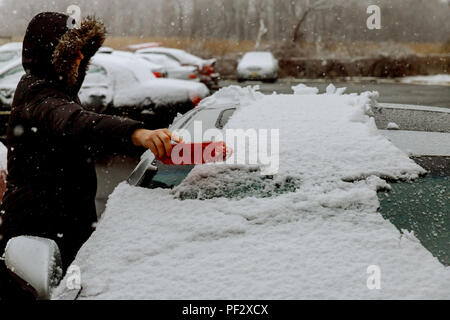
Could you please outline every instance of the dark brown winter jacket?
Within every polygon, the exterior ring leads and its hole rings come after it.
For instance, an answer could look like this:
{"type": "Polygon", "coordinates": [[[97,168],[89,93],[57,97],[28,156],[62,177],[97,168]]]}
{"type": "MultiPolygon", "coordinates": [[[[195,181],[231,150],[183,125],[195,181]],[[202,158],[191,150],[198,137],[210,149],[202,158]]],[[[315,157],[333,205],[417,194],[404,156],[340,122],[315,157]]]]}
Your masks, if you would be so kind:
{"type": "Polygon", "coordinates": [[[1,206],[0,256],[8,240],[12,237],[20,235],[32,235],[50,238],[56,241],[60,248],[65,268],[71,262],[78,250],[91,234],[96,218],[95,202],[96,186],[96,174],[92,156],[93,152],[100,149],[119,150],[132,146],[131,137],[134,130],[145,127],[142,123],[128,119],[98,114],[87,111],[81,106],[77,95],[83,81],[90,59],[101,46],[105,38],[105,31],[103,25],[94,19],[85,19],[79,28],[68,29],[68,15],[48,12],[36,15],[28,26],[23,44],[23,66],[26,72],[17,87],[14,98],[7,131],[8,165],[7,190],[1,206]],[[78,55],[78,50],[84,54],[77,77],[74,62],[78,55]]]}

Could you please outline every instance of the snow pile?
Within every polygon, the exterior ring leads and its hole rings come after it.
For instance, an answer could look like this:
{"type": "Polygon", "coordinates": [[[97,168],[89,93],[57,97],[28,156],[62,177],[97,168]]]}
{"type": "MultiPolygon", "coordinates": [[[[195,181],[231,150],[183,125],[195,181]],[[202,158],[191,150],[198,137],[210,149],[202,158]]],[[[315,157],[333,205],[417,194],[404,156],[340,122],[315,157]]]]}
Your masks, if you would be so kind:
{"type": "Polygon", "coordinates": [[[248,86],[244,88],[234,85],[228,87],[223,88],[218,91],[213,95],[201,101],[198,107],[205,107],[212,108],[215,106],[222,106],[226,104],[230,106],[245,106],[255,102],[263,98],[265,96],[259,92],[259,86],[248,86]]]}
{"type": "Polygon", "coordinates": [[[400,78],[400,82],[405,83],[419,84],[440,85],[450,85],[450,74],[437,74],[439,75],[423,76],[416,76],[406,77],[400,78]]]}
{"type": "Polygon", "coordinates": [[[394,122],[389,122],[387,126],[387,129],[390,130],[398,130],[401,128],[394,122]]]}
{"type": "MultiPolygon", "coordinates": [[[[106,212],[96,231],[80,251],[74,263],[81,268],[83,289],[79,298],[110,299],[124,298],[145,299],[360,299],[450,298],[450,271],[438,262],[412,235],[402,236],[394,226],[377,212],[378,205],[377,190],[389,187],[382,177],[409,179],[415,178],[424,171],[377,132],[373,119],[368,115],[377,95],[373,93],[343,95],[336,92],[323,95],[282,95],[260,96],[254,89],[227,88],[210,98],[220,100],[219,96],[245,102],[230,119],[227,128],[280,128],[280,167],[272,185],[269,177],[255,175],[255,168],[220,165],[197,166],[183,183],[173,191],[160,189],[152,190],[132,187],[124,183],[118,186],[108,201],[106,212]],[[379,266],[381,290],[370,290],[367,285],[372,266],[379,266]],[[233,182],[244,194],[244,198],[234,194],[233,182]],[[191,196],[181,197],[180,191],[191,192],[191,196]],[[280,187],[270,189],[273,184],[280,187]]],[[[66,289],[64,280],[53,297],[60,298],[66,289]]]]}
{"type": "Polygon", "coordinates": [[[299,95],[317,94],[319,92],[318,88],[314,87],[309,87],[303,84],[299,84],[297,85],[292,87],[292,89],[294,92],[294,94],[299,95]]]}

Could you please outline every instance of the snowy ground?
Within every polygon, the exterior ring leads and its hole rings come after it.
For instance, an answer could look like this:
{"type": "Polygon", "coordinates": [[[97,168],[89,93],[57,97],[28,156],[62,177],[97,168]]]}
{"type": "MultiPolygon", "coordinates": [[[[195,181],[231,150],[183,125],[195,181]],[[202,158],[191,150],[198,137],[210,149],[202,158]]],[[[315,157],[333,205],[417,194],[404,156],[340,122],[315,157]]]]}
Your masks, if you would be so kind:
{"type": "Polygon", "coordinates": [[[424,76],[415,76],[400,78],[400,82],[405,83],[416,84],[420,84],[441,85],[450,85],[450,74],[438,74],[440,75],[424,76]]]}
{"type": "MultiPolygon", "coordinates": [[[[402,234],[376,211],[379,205],[377,189],[389,187],[383,179],[413,179],[425,172],[377,131],[373,118],[369,116],[377,98],[376,93],[346,94],[330,86],[325,94],[318,95],[312,90],[301,86],[294,89],[298,94],[262,96],[249,89],[226,88],[218,95],[241,103],[228,124],[227,128],[280,128],[280,169],[273,182],[265,180],[259,184],[265,191],[287,181],[293,181],[295,189],[288,192],[261,198],[257,188],[252,196],[234,198],[220,192],[233,184],[243,186],[247,181],[256,182],[246,169],[220,165],[197,166],[183,183],[174,190],[154,190],[132,187],[122,182],[109,198],[106,211],[96,231],[80,251],[74,263],[81,268],[83,287],[79,299],[327,299],[341,298],[374,299],[423,299],[450,298],[450,270],[442,265],[409,233],[402,234]],[[368,266],[377,265],[381,271],[381,290],[368,290],[368,266]],[[180,195],[189,190],[215,195],[206,200],[180,200],[180,195]]],[[[54,298],[62,298],[67,292],[65,278],[54,294],[54,298]]]]}

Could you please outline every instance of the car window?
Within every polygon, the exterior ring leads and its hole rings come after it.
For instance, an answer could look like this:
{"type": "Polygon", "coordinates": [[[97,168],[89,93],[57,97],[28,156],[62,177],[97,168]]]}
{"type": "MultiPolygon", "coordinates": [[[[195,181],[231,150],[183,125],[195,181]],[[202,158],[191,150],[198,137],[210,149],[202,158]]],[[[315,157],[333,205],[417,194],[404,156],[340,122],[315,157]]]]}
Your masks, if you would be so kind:
{"type": "Polygon", "coordinates": [[[91,64],[87,72],[84,82],[90,84],[102,84],[107,83],[107,72],[104,68],[100,66],[95,64],[91,64]]]}
{"type": "Polygon", "coordinates": [[[229,108],[231,109],[227,109],[221,112],[216,123],[216,128],[221,129],[225,128],[224,127],[236,110],[235,108],[229,108]]]}
{"type": "Polygon", "coordinates": [[[168,58],[177,62],[180,63],[179,59],[178,59],[174,56],[168,53],[162,52],[147,52],[144,54],[158,55],[168,57],[168,58]]]}
{"type": "Polygon", "coordinates": [[[152,55],[146,55],[146,59],[151,62],[157,64],[162,65],[166,67],[179,67],[180,65],[178,62],[164,55],[158,54],[160,55],[154,54],[150,54],[152,55]]]}
{"type": "MultiPolygon", "coordinates": [[[[201,114],[201,118],[197,115],[193,117],[183,124],[182,128],[192,133],[194,132],[195,124],[197,120],[202,122],[202,128],[204,131],[210,128],[214,128],[218,127],[216,125],[219,118],[222,112],[220,109],[203,109],[200,114],[201,114]]],[[[223,126],[227,122],[222,122],[223,126]]]]}
{"type": "Polygon", "coordinates": [[[159,161],[155,161],[153,164],[158,168],[156,175],[150,181],[146,180],[139,186],[146,188],[153,189],[160,188],[167,189],[171,189],[179,185],[193,169],[195,165],[177,166],[166,165],[159,161]]]}
{"type": "MultiPolygon", "coordinates": [[[[157,167],[158,171],[151,181],[147,181],[139,186],[152,189],[159,188],[173,188],[181,184],[195,166],[185,165],[187,166],[176,166],[166,165],[159,161],[154,161],[153,165],[157,167]]],[[[222,129],[224,127],[236,109],[235,108],[231,108],[219,112],[219,110],[213,109],[201,109],[194,113],[183,123],[182,127],[188,131],[193,132],[194,121],[200,118],[195,116],[200,112],[201,116],[203,129],[212,128],[216,127],[220,125],[222,129]]],[[[142,175],[143,172],[139,174],[142,175]]]]}
{"type": "Polygon", "coordinates": [[[24,69],[23,69],[22,65],[18,65],[18,66],[12,68],[0,75],[0,82],[3,83],[17,83],[21,80],[20,79],[25,73],[24,69]]]}

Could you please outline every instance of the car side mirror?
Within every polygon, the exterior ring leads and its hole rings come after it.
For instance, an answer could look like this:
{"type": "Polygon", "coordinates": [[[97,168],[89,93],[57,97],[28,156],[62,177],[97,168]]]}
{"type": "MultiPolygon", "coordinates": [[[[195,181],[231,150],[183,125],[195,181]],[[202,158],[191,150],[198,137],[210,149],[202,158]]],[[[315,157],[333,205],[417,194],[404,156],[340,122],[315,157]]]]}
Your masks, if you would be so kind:
{"type": "Polygon", "coordinates": [[[5,264],[7,268],[24,288],[24,289],[32,292],[37,299],[41,300],[50,299],[51,289],[57,286],[61,279],[63,273],[60,252],[56,243],[52,240],[44,238],[28,236],[19,236],[9,240],[5,250],[5,264]]]}
{"type": "Polygon", "coordinates": [[[154,156],[150,157],[145,157],[138,165],[127,180],[127,183],[132,186],[138,186],[145,185],[149,184],[156,174],[158,169],[154,164],[153,166],[154,156]]]}

